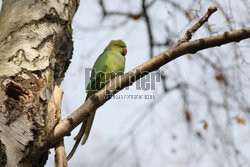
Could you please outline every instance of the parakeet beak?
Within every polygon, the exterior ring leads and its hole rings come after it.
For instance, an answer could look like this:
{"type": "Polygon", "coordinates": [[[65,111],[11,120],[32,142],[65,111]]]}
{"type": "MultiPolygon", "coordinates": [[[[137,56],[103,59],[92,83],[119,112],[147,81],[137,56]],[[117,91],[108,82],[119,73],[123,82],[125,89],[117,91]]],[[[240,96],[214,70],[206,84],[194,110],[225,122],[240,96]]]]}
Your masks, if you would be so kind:
{"type": "Polygon", "coordinates": [[[123,49],[123,55],[125,56],[127,53],[127,48],[125,46],[123,49]]]}

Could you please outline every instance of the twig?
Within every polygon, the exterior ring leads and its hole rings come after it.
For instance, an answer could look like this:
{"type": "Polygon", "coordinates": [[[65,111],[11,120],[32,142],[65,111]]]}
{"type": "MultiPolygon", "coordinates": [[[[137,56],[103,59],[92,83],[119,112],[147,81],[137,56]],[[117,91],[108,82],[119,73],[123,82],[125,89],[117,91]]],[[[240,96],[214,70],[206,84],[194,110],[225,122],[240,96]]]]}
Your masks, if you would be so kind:
{"type": "Polygon", "coordinates": [[[150,57],[151,58],[153,58],[153,41],[154,43],[152,31],[151,26],[152,28],[151,24],[150,19],[148,15],[147,8],[147,4],[146,6],[145,0],[142,0],[142,12],[145,19],[146,24],[147,28],[147,30],[149,41],[150,57]]]}
{"type": "Polygon", "coordinates": [[[217,11],[217,7],[213,6],[211,7],[209,7],[206,13],[194,26],[187,30],[184,36],[181,40],[178,41],[177,45],[179,45],[181,43],[188,41],[192,38],[192,36],[204,23],[208,21],[209,17],[216,11],[217,11]]]}
{"type": "Polygon", "coordinates": [[[105,18],[107,16],[124,16],[130,18],[134,20],[136,20],[140,18],[142,14],[140,13],[132,13],[128,12],[116,11],[107,11],[105,6],[103,0],[99,0],[99,4],[102,10],[103,18],[105,18]]]}

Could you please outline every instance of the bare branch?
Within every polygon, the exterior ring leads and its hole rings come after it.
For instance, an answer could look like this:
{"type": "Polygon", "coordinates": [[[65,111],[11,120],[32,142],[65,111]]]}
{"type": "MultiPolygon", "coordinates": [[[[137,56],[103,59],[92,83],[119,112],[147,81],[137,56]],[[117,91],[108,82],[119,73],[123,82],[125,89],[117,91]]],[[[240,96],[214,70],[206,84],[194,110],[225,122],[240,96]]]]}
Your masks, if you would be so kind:
{"type": "Polygon", "coordinates": [[[64,145],[64,140],[62,139],[56,144],[55,149],[55,167],[67,167],[67,157],[64,145]]]}
{"type": "Polygon", "coordinates": [[[152,31],[151,26],[152,28],[151,24],[147,9],[148,5],[147,7],[145,0],[142,0],[142,12],[145,19],[146,27],[147,25],[147,31],[149,39],[149,44],[150,54],[150,58],[154,57],[153,56],[153,41],[154,43],[152,31]]]}
{"type": "MultiPolygon", "coordinates": [[[[175,59],[183,55],[188,54],[195,53],[204,49],[222,45],[233,42],[238,42],[244,39],[250,38],[250,26],[248,28],[237,30],[230,32],[226,32],[220,35],[208,37],[209,38],[204,38],[189,42],[184,42],[171,48],[168,50],[158,55],[141,65],[133,69],[122,76],[118,76],[113,79],[101,90],[92,96],[83,104],[76,110],[70,115],[59,123],[55,128],[53,136],[49,139],[47,147],[50,147],[54,143],[64,136],[68,135],[74,128],[80,124],[83,120],[87,118],[90,113],[94,111],[102,105],[108,100],[106,95],[115,94],[122,89],[130,85],[137,80],[146,75],[146,73],[154,71],[158,69],[162,66],[175,59]]],[[[43,150],[47,150],[44,147],[43,150]]]]}
{"type": "Polygon", "coordinates": [[[102,10],[103,18],[107,16],[124,16],[130,18],[134,20],[136,20],[140,18],[142,14],[140,13],[132,13],[117,11],[107,11],[105,6],[103,0],[99,0],[99,4],[102,10]]]}
{"type": "Polygon", "coordinates": [[[211,6],[213,7],[209,7],[206,13],[194,26],[187,30],[184,36],[181,40],[178,41],[177,45],[178,45],[183,42],[188,41],[192,38],[192,34],[194,34],[204,23],[208,21],[209,17],[216,11],[217,11],[217,7],[211,6]]]}

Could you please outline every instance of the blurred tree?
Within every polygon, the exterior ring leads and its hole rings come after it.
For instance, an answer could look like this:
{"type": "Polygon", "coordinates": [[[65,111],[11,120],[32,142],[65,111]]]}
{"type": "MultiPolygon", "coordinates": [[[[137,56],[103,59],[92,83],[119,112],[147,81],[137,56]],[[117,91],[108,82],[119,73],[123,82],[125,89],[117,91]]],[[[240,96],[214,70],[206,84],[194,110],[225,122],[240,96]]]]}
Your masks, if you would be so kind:
{"type": "MultiPolygon", "coordinates": [[[[245,146],[248,146],[249,129],[245,126],[249,121],[249,114],[250,108],[248,99],[249,91],[249,67],[247,55],[249,51],[249,40],[242,42],[207,50],[180,58],[161,68],[165,73],[159,73],[162,80],[162,88],[157,88],[157,100],[148,104],[147,108],[137,114],[124,135],[101,147],[106,153],[98,160],[95,155],[94,162],[90,162],[91,166],[149,166],[179,166],[198,166],[210,164],[220,166],[243,166],[250,163],[247,157],[248,153],[245,146]],[[133,157],[133,161],[126,161],[126,157],[133,157]]],[[[71,22],[78,5],[78,1],[30,1],[24,0],[18,1],[3,1],[0,17],[0,70],[0,160],[1,166],[44,166],[48,156],[48,149],[53,146],[62,136],[66,136],[75,126],[81,122],[80,118],[87,118],[82,115],[75,120],[66,118],[55,127],[60,118],[57,114],[58,110],[51,113],[50,107],[54,100],[50,100],[55,85],[60,85],[69,64],[73,48],[71,22]]],[[[101,23],[97,25],[97,29],[90,27],[91,31],[102,31],[106,28],[112,31],[132,22],[145,25],[149,59],[170,48],[189,41],[195,31],[190,34],[184,35],[184,40],[180,40],[186,30],[196,23],[206,11],[209,5],[216,5],[220,9],[219,17],[211,23],[205,23],[202,29],[196,33],[194,37],[210,36],[247,27],[250,20],[248,12],[249,8],[247,1],[243,0],[235,1],[230,0],[218,1],[177,1],[167,0],[109,1],[99,0],[98,5],[102,12],[100,16],[101,23]]],[[[133,39],[138,43],[143,42],[138,39],[133,39]]],[[[228,32],[222,37],[226,40],[228,32]]],[[[249,34],[246,30],[245,34],[249,39],[249,34]]],[[[92,99],[85,103],[94,103],[92,99]]],[[[83,32],[87,32],[86,28],[82,28],[83,32]]]]}
{"type": "MultiPolygon", "coordinates": [[[[249,146],[249,128],[243,125],[248,124],[250,108],[249,104],[250,70],[248,52],[249,54],[249,39],[240,43],[233,43],[228,45],[199,52],[195,54],[180,58],[161,68],[164,74],[160,73],[162,86],[156,88],[156,100],[152,102],[140,112],[136,109],[135,118],[129,119],[126,132],[120,137],[115,136],[111,145],[109,139],[106,144],[98,147],[105,147],[105,151],[100,156],[100,160],[90,161],[91,164],[106,166],[156,166],[171,162],[170,166],[174,165],[187,166],[205,166],[208,159],[210,164],[220,166],[249,166],[250,162],[247,157],[249,153],[245,146],[249,146]],[[129,159],[130,163],[123,163],[129,159]],[[172,133],[173,139],[169,138],[172,133]]],[[[229,0],[196,1],[166,0],[109,1],[105,0],[99,0],[99,8],[98,13],[100,22],[96,24],[96,28],[81,25],[81,23],[76,22],[76,29],[89,33],[104,32],[113,33],[120,30],[129,31],[127,37],[135,41],[133,48],[148,50],[148,59],[173,46],[182,37],[185,32],[201,18],[209,5],[218,6],[218,12],[194,34],[194,39],[218,34],[249,26],[249,4],[244,0],[235,1],[229,0]],[[144,32],[147,40],[136,35],[135,30],[144,32]],[[139,48],[146,42],[148,48],[139,48]]]]}

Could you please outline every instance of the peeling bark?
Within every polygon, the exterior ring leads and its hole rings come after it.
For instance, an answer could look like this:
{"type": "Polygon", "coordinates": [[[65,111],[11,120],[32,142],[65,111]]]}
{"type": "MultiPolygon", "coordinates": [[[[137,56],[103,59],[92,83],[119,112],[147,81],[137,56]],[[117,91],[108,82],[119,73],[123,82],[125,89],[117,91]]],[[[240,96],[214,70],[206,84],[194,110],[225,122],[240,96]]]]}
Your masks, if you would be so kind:
{"type": "Polygon", "coordinates": [[[22,0],[18,1],[14,0],[3,0],[2,9],[0,15],[0,114],[0,166],[44,166],[48,156],[48,151],[41,155],[38,154],[38,149],[44,145],[44,142],[51,131],[47,126],[48,122],[47,117],[47,106],[51,96],[54,86],[60,84],[69,65],[72,54],[73,47],[71,23],[79,2],[72,0],[53,0],[49,1],[43,0],[22,0]]]}

